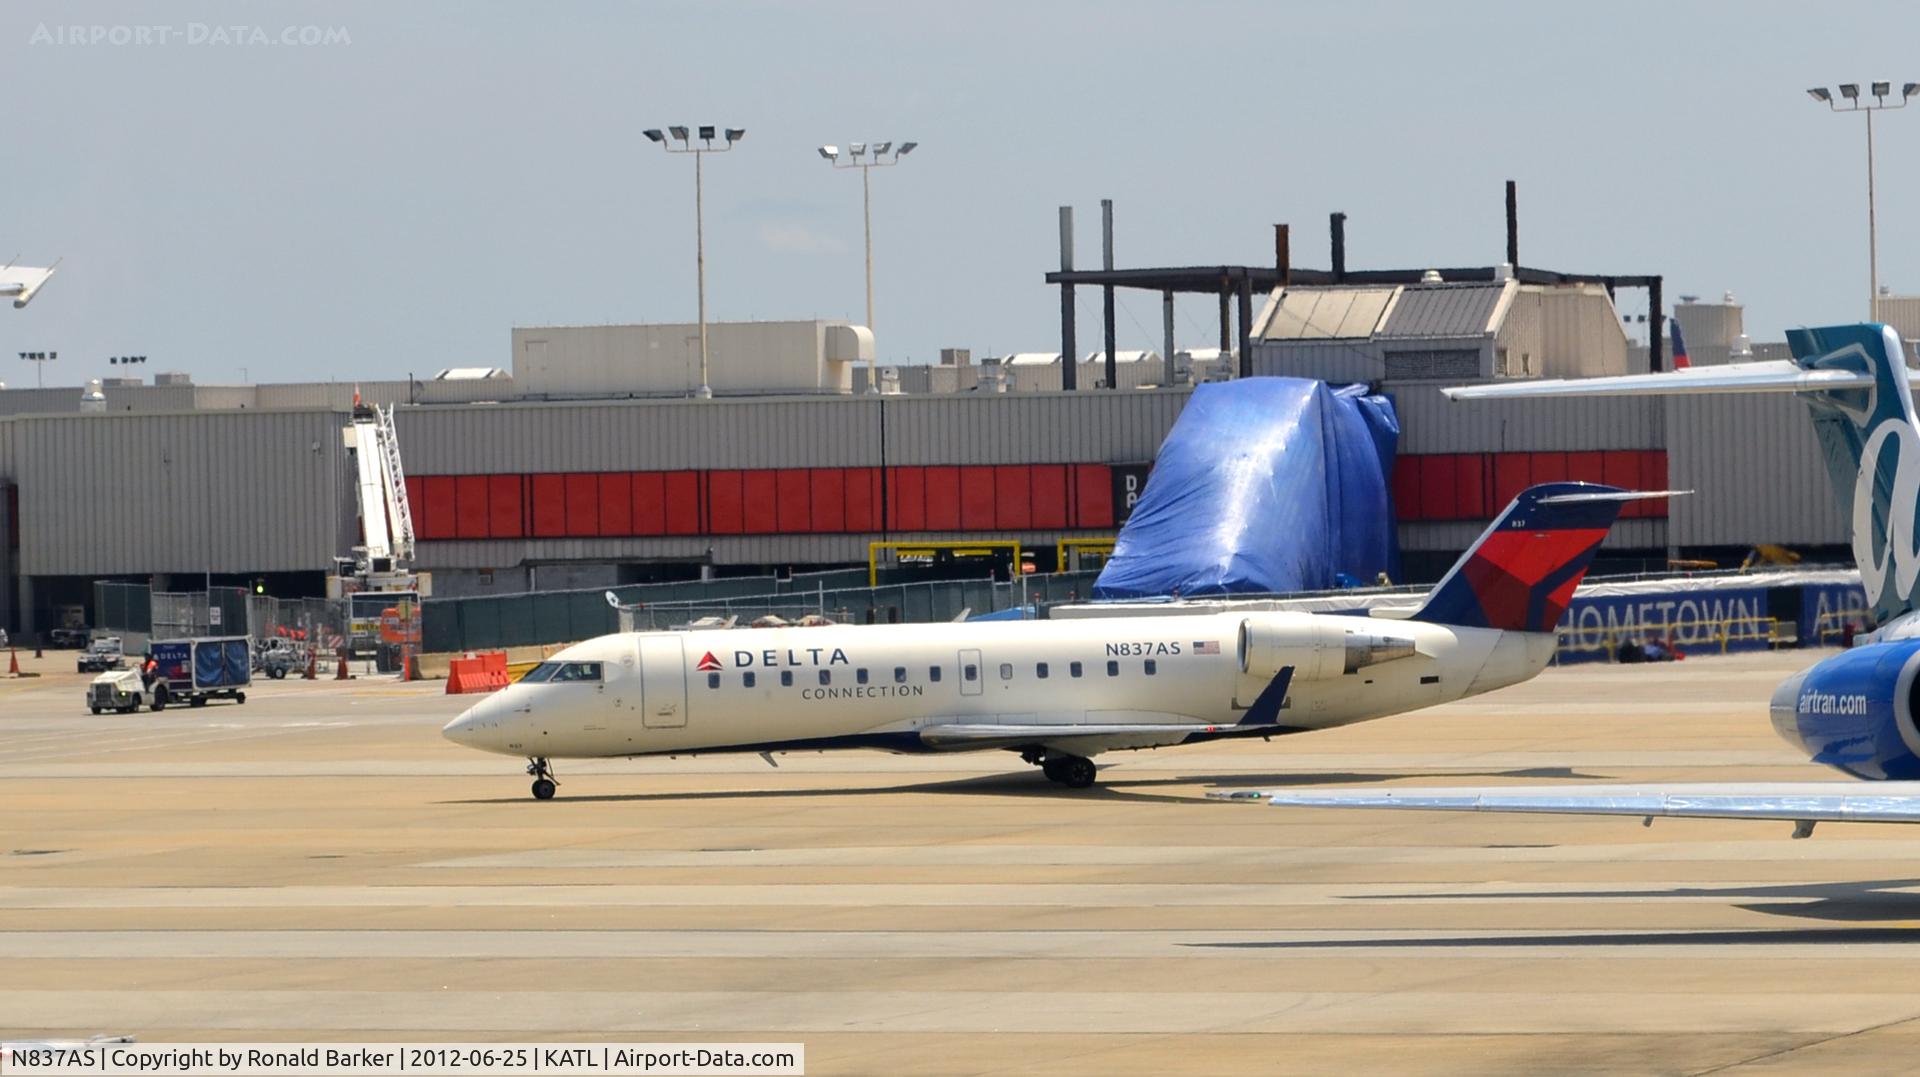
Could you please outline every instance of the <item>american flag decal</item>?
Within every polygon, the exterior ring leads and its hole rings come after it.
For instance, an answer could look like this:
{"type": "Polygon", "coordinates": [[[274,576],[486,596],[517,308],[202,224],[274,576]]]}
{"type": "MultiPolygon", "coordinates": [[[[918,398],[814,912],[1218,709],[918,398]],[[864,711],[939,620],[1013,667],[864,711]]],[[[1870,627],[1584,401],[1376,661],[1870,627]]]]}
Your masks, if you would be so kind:
{"type": "Polygon", "coordinates": [[[1192,646],[1193,653],[1197,655],[1217,655],[1221,652],[1217,641],[1210,640],[1208,641],[1195,641],[1192,646]]]}

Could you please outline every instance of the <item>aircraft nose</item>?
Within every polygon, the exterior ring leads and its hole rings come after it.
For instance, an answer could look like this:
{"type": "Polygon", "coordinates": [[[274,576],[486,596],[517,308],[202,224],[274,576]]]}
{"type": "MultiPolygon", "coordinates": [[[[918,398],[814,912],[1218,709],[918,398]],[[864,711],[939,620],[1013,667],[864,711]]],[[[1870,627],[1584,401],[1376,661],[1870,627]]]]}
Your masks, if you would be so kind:
{"type": "Polygon", "coordinates": [[[481,750],[500,751],[505,739],[505,708],[501,706],[498,695],[482,698],[443,727],[443,736],[456,744],[481,750]]]}

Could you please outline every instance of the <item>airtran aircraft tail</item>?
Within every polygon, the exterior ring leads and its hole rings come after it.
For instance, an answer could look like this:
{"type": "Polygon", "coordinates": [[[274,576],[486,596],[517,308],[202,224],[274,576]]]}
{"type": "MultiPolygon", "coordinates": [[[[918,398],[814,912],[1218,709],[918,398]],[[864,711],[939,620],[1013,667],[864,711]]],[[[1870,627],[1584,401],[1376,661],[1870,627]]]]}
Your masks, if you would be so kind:
{"type": "Polygon", "coordinates": [[[1625,501],[1667,494],[1624,491],[1614,487],[1578,482],[1558,482],[1534,486],[1522,491],[1453,566],[1410,619],[1449,625],[1544,633],[1553,631],[1625,501]]]}
{"type": "Polygon", "coordinates": [[[1592,395],[1688,395],[1709,393],[1786,392],[1798,394],[1807,402],[1840,506],[1850,522],[1852,547],[1868,600],[1882,624],[1914,609],[1920,574],[1920,442],[1903,343],[1891,327],[1869,323],[1788,331],[1793,359],[1698,367],[1657,374],[1467,386],[1444,390],[1453,400],[1592,395]]]}

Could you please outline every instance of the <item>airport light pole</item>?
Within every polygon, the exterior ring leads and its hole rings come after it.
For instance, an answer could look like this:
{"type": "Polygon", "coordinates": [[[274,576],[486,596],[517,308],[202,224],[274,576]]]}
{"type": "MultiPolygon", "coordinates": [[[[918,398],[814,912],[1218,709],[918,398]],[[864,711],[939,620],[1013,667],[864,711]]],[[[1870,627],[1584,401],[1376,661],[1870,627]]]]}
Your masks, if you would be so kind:
{"type": "Polygon", "coordinates": [[[706,313],[703,205],[703,159],[706,154],[730,151],[744,135],[744,129],[724,128],[725,145],[717,147],[713,145],[717,130],[714,125],[700,125],[693,138],[689,138],[689,128],[685,126],[671,126],[666,130],[680,145],[675,147],[659,129],[646,129],[643,134],[668,153],[690,153],[694,156],[696,173],[696,223],[698,314],[701,369],[701,383],[695,394],[698,399],[711,399],[712,391],[709,373],[709,355],[706,313]]]}
{"type": "Polygon", "coordinates": [[[1891,103],[1886,100],[1892,89],[1890,81],[1875,81],[1868,84],[1873,101],[1869,103],[1862,98],[1859,83],[1843,83],[1838,85],[1838,93],[1848,103],[1843,106],[1834,100],[1832,93],[1825,86],[1807,89],[1808,95],[1817,102],[1825,104],[1835,113],[1861,112],[1865,114],[1866,137],[1868,218],[1869,222],[1870,320],[1878,323],[1877,236],[1874,171],[1873,136],[1873,113],[1880,110],[1904,108],[1915,94],[1920,92],[1920,82],[1906,82],[1902,87],[1899,102],[1891,103]]]}
{"type": "Polygon", "coordinates": [[[40,352],[40,351],[18,353],[21,360],[34,363],[36,372],[36,387],[44,388],[43,371],[47,362],[57,361],[58,353],[54,351],[40,352]]]}
{"type": "MultiPolygon", "coordinates": [[[[839,146],[822,145],[817,151],[836,169],[858,168],[862,174],[863,196],[863,226],[865,251],[866,327],[872,332],[874,319],[873,296],[873,269],[871,227],[870,174],[871,168],[897,165],[903,157],[917,147],[917,142],[905,141],[896,145],[890,141],[874,143],[869,156],[869,144],[857,142],[848,144],[844,163],[839,146]]],[[[869,393],[877,392],[877,353],[869,366],[869,393]]]]}

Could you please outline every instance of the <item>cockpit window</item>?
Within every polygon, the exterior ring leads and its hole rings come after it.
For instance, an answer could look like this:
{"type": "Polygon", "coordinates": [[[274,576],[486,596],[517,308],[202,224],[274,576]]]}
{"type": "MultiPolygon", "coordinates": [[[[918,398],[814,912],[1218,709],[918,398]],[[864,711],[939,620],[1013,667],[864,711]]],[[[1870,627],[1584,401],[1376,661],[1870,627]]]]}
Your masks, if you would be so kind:
{"type": "Polygon", "coordinates": [[[600,682],[603,678],[603,665],[598,662],[542,662],[521,678],[520,683],[569,682],[600,682]]]}

